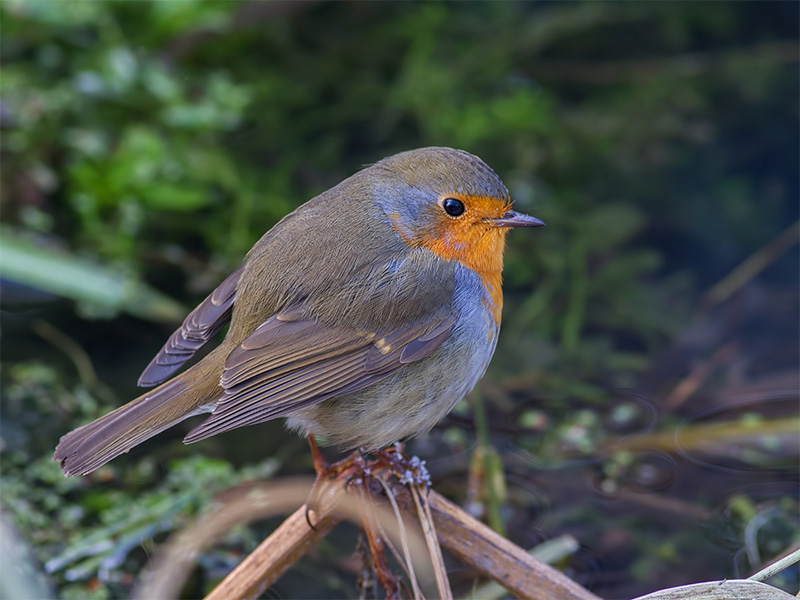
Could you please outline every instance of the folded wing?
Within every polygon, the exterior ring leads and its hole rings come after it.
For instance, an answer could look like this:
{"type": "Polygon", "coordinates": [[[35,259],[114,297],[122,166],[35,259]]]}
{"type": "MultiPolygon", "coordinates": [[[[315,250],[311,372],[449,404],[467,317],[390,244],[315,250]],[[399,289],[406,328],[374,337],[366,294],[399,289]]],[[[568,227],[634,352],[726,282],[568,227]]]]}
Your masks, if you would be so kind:
{"type": "Polygon", "coordinates": [[[324,400],[358,391],[386,377],[409,363],[420,360],[438,349],[451,333],[456,318],[446,312],[433,318],[375,332],[326,325],[305,315],[301,304],[297,304],[269,318],[238,346],[228,357],[220,383],[224,391],[211,417],[188,434],[184,442],[194,442],[238,427],[255,424],[288,415],[295,410],[324,400]]]}

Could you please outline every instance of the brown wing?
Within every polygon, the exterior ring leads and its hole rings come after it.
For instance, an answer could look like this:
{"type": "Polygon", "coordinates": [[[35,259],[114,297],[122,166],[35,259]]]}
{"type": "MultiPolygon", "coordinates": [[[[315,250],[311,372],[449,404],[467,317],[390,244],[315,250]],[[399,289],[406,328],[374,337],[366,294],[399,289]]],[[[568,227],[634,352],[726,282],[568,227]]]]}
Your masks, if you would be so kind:
{"type": "Polygon", "coordinates": [[[360,390],[384,378],[404,365],[424,358],[441,346],[453,329],[455,319],[450,313],[429,321],[412,323],[395,329],[372,333],[325,325],[315,320],[304,317],[295,305],[273,316],[256,329],[227,359],[221,382],[224,392],[212,416],[188,434],[184,441],[190,443],[242,426],[255,424],[286,415],[299,408],[331,398],[360,390]]]}
{"type": "Polygon", "coordinates": [[[230,275],[196,308],[188,315],[179,329],[175,331],[159,352],[145,369],[139,379],[138,386],[147,387],[164,382],[176,372],[211,338],[230,320],[234,302],[236,297],[236,287],[243,270],[239,268],[230,275]]]}

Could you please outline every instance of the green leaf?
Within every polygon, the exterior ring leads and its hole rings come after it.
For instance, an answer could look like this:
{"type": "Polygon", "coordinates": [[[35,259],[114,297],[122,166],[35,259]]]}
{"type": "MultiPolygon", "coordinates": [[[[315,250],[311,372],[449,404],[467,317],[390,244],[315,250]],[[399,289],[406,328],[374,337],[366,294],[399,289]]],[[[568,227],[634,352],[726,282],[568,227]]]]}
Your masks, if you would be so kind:
{"type": "Polygon", "coordinates": [[[180,321],[187,311],[183,306],[132,276],[127,276],[80,258],[40,247],[16,237],[8,229],[4,229],[0,242],[0,274],[2,278],[78,301],[90,303],[106,309],[128,313],[146,320],[161,322],[180,321]]]}

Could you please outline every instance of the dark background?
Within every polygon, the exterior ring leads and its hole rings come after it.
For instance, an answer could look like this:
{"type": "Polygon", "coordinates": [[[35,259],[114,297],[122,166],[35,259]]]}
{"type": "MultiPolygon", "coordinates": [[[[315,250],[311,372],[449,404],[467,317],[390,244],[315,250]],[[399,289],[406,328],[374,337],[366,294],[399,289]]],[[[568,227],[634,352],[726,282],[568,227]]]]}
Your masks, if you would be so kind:
{"type": "MultiPolygon", "coordinates": [[[[435,488],[470,509],[525,548],[569,533],[581,546],[555,565],[604,598],[622,598],[689,582],[747,576],[798,544],[798,35],[800,8],[793,2],[507,3],[187,2],[2,2],[0,51],[2,351],[2,507],[47,574],[50,591],[63,597],[125,597],[154,547],[207,509],[215,494],[246,481],[313,472],[306,444],[274,422],[183,447],[180,430],[167,432],[86,478],[64,479],[50,457],[59,436],[135,396],[137,376],[182,317],[235,267],[258,237],[286,213],[363,166],[395,152],[430,144],[462,148],[481,156],[506,182],[519,209],[546,220],[547,229],[513,232],[506,261],[504,323],[497,354],[477,393],[408,450],[428,460],[435,488]]],[[[355,533],[344,528],[267,593],[267,597],[354,597],[356,575],[347,562],[355,533]]],[[[200,597],[274,527],[273,522],[237,529],[203,556],[183,594],[200,597]]],[[[462,595],[472,590],[473,575],[452,562],[451,580],[462,595]]],[[[799,583],[796,567],[770,581],[794,593],[799,583]]]]}

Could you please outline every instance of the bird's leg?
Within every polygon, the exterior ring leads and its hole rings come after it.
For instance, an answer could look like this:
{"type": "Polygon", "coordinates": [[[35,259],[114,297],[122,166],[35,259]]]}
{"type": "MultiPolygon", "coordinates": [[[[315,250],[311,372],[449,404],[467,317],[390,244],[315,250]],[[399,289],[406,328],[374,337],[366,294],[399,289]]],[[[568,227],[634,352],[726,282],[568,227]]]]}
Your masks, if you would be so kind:
{"type": "Polygon", "coordinates": [[[346,487],[353,487],[362,498],[365,511],[362,517],[362,525],[372,557],[372,564],[377,580],[384,588],[387,600],[399,598],[399,584],[389,567],[384,544],[379,534],[374,514],[370,510],[367,489],[374,471],[367,465],[363,450],[358,450],[336,463],[330,464],[326,461],[319,448],[313,435],[308,436],[316,472],[316,479],[306,504],[306,520],[309,526],[315,529],[309,514],[319,503],[319,496],[324,487],[320,484],[327,479],[343,479],[346,487]]]}
{"type": "Polygon", "coordinates": [[[313,434],[308,434],[308,442],[312,452],[314,466],[317,474],[317,478],[319,478],[321,474],[327,474],[330,469],[330,465],[323,456],[313,434]]]}
{"type": "Polygon", "coordinates": [[[344,481],[345,487],[358,493],[364,501],[365,512],[362,516],[362,525],[372,557],[373,568],[377,579],[387,593],[387,599],[399,598],[400,588],[398,580],[389,568],[385,546],[381,538],[375,516],[369,509],[371,498],[370,485],[377,485],[376,477],[386,477],[390,474],[394,474],[402,484],[427,489],[430,484],[430,477],[424,462],[415,456],[410,458],[404,454],[404,445],[398,443],[373,453],[367,459],[364,450],[357,450],[338,462],[330,464],[325,460],[313,436],[309,435],[309,440],[317,473],[316,480],[306,505],[306,517],[310,527],[314,528],[308,514],[319,504],[319,496],[324,486],[320,485],[323,481],[333,479],[344,481]]]}
{"type": "Polygon", "coordinates": [[[388,565],[385,546],[381,538],[374,513],[369,508],[369,502],[366,487],[367,483],[363,482],[359,488],[365,510],[362,516],[362,525],[372,557],[372,566],[378,580],[386,593],[387,600],[399,599],[399,585],[397,580],[388,565]]]}
{"type": "Polygon", "coordinates": [[[313,434],[308,434],[308,442],[312,452],[314,466],[316,473],[316,478],[308,499],[306,503],[305,517],[310,528],[315,529],[310,517],[310,511],[315,510],[315,507],[319,505],[319,496],[321,488],[321,483],[327,478],[331,476],[331,466],[326,460],[321,452],[313,434]]]}
{"type": "Polygon", "coordinates": [[[316,506],[319,506],[320,495],[325,488],[322,484],[325,480],[338,479],[347,474],[345,481],[362,478],[364,474],[370,471],[364,467],[364,457],[362,452],[357,450],[338,462],[331,464],[326,461],[319,448],[313,435],[309,435],[308,440],[311,448],[316,475],[315,481],[306,504],[306,519],[309,526],[314,530],[314,526],[308,512],[314,511],[316,506]]]}

